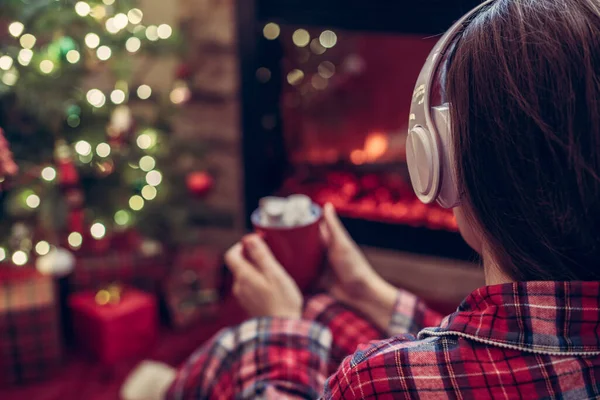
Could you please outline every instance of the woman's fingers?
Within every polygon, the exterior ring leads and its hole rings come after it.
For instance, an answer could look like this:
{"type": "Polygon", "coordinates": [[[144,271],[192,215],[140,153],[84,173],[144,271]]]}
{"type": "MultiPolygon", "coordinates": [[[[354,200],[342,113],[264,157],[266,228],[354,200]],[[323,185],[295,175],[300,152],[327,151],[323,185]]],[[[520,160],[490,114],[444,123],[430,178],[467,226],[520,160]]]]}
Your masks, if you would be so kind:
{"type": "Polygon", "coordinates": [[[236,279],[237,280],[256,277],[260,275],[260,274],[256,269],[244,256],[244,247],[241,243],[237,243],[228,250],[225,256],[225,262],[228,267],[236,279]]]}
{"type": "Polygon", "coordinates": [[[261,272],[283,272],[283,268],[275,258],[268,246],[260,236],[255,234],[251,234],[243,238],[242,242],[247,252],[248,256],[253,263],[253,264],[257,266],[261,272]]]}
{"type": "Polygon", "coordinates": [[[338,216],[332,204],[327,203],[324,208],[324,219],[332,242],[345,246],[351,245],[353,242],[338,216]]]}

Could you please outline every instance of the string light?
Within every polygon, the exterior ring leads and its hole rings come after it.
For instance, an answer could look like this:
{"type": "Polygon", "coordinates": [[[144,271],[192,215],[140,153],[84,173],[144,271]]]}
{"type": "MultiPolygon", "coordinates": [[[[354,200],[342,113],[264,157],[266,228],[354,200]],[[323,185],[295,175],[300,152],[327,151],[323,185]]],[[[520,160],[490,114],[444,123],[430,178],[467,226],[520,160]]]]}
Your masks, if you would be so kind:
{"type": "Polygon", "coordinates": [[[69,115],[67,118],[67,123],[70,127],[75,128],[79,126],[81,122],[80,117],[77,115],[69,115]]]}
{"type": "Polygon", "coordinates": [[[26,202],[27,206],[33,209],[37,208],[40,204],[41,201],[39,197],[35,194],[31,194],[26,198],[26,202]]]}
{"type": "Polygon", "coordinates": [[[67,239],[68,243],[72,248],[77,249],[82,246],[83,239],[82,235],[78,232],[74,232],[70,233],[67,239]]]}
{"type": "Polygon", "coordinates": [[[114,23],[116,27],[120,30],[126,28],[129,22],[127,15],[123,13],[120,13],[114,16],[114,23]]]}
{"type": "Polygon", "coordinates": [[[106,9],[105,7],[101,5],[96,5],[98,6],[93,7],[91,14],[95,19],[100,20],[106,17],[106,9]]]}
{"type": "Polygon", "coordinates": [[[116,23],[114,18],[109,18],[105,23],[105,25],[106,29],[109,33],[114,34],[118,33],[120,29],[118,27],[116,23]]]}
{"type": "Polygon", "coordinates": [[[91,226],[90,231],[91,234],[93,238],[97,239],[101,239],[105,236],[106,232],[106,228],[105,227],[102,223],[98,222],[96,222],[91,226]]]}
{"type": "Polygon", "coordinates": [[[129,205],[132,210],[137,211],[141,210],[144,206],[144,200],[141,196],[137,195],[135,195],[131,197],[129,201],[129,205]]]}
{"type": "Polygon", "coordinates": [[[185,102],[189,100],[191,96],[191,92],[189,88],[186,86],[181,86],[173,89],[170,94],[170,100],[175,104],[180,104],[185,102]]]}
{"type": "Polygon", "coordinates": [[[131,216],[129,212],[125,210],[120,210],[116,212],[114,216],[114,220],[117,225],[124,226],[128,224],[131,220],[131,216]]]}
{"type": "Polygon", "coordinates": [[[322,46],[317,38],[316,38],[312,40],[310,44],[310,48],[313,53],[317,55],[321,55],[324,53],[325,53],[326,50],[327,49],[322,46]]]}
{"type": "Polygon", "coordinates": [[[26,253],[24,251],[18,250],[12,256],[12,262],[16,265],[21,266],[25,265],[28,261],[28,257],[26,253]]]}
{"type": "Polygon", "coordinates": [[[103,0],[103,3],[110,6],[110,5],[114,4],[115,0],[103,0]]]}
{"type": "Polygon", "coordinates": [[[94,49],[98,47],[100,43],[100,38],[97,34],[93,33],[88,33],[85,37],[84,41],[89,48],[94,49]]]}
{"type": "Polygon", "coordinates": [[[162,174],[158,171],[154,170],[149,172],[146,175],[146,181],[149,185],[154,186],[159,186],[162,180],[162,174]]]}
{"type": "Polygon", "coordinates": [[[80,61],[81,56],[80,55],[79,51],[75,50],[70,50],[66,55],[66,57],[67,61],[73,64],[75,64],[80,61]]]}
{"type": "Polygon", "coordinates": [[[54,180],[55,179],[57,175],[56,170],[52,167],[48,166],[43,169],[41,173],[41,177],[46,181],[50,182],[54,180]]]}
{"type": "Polygon", "coordinates": [[[130,53],[134,53],[138,51],[141,47],[141,41],[139,38],[135,37],[130,37],[126,42],[126,48],[130,53]]]}
{"type": "Polygon", "coordinates": [[[134,8],[129,11],[127,15],[128,19],[131,24],[138,24],[142,22],[143,17],[143,13],[140,9],[134,8]]]}
{"type": "Polygon", "coordinates": [[[29,65],[33,57],[33,51],[29,49],[23,49],[19,51],[18,59],[19,63],[24,66],[25,66],[29,65]]]}
{"type": "Polygon", "coordinates": [[[107,157],[109,156],[111,152],[111,148],[109,144],[105,143],[101,143],[97,145],[96,150],[97,155],[101,157],[107,157]]]}
{"type": "Polygon", "coordinates": [[[311,81],[313,87],[318,90],[323,90],[327,88],[328,84],[328,80],[317,74],[316,74],[312,76],[311,81]]]}
{"type": "Polygon", "coordinates": [[[121,104],[125,101],[126,97],[126,95],[124,91],[117,89],[115,90],[113,90],[111,94],[111,101],[115,104],[121,104]]]}
{"type": "Polygon", "coordinates": [[[18,79],[18,74],[17,70],[13,69],[12,70],[5,72],[5,73],[2,77],[2,81],[5,85],[10,86],[14,86],[16,83],[18,79]]]}
{"type": "Polygon", "coordinates": [[[281,31],[279,25],[271,22],[266,24],[263,29],[263,34],[266,39],[270,40],[274,40],[278,38],[280,34],[281,31]]]}
{"type": "Polygon", "coordinates": [[[144,199],[148,200],[149,201],[155,199],[157,195],[157,189],[153,186],[147,185],[142,188],[142,189],[141,193],[144,199]]]}
{"type": "Polygon", "coordinates": [[[20,41],[21,46],[25,49],[31,49],[35,46],[36,40],[35,36],[31,34],[23,34],[25,35],[21,36],[20,41]]]}
{"type": "Polygon", "coordinates": [[[103,45],[105,46],[100,46],[97,51],[97,56],[100,60],[105,61],[109,59],[111,57],[112,53],[111,49],[107,46],[103,45]]]}
{"type": "Polygon", "coordinates": [[[45,74],[49,74],[53,71],[54,67],[54,63],[52,61],[48,60],[44,60],[40,62],[40,71],[45,74]]]}
{"type": "Polygon", "coordinates": [[[82,140],[77,142],[75,146],[75,150],[78,154],[83,156],[87,156],[91,153],[92,149],[91,144],[84,140],[82,140]]]}
{"type": "Polygon", "coordinates": [[[139,165],[141,170],[145,172],[148,172],[154,169],[156,165],[156,162],[154,158],[150,156],[146,155],[140,159],[139,165]]]}
{"type": "Polygon", "coordinates": [[[11,56],[5,55],[1,57],[0,58],[0,69],[7,71],[12,68],[14,60],[10,57],[11,56]]]}
{"type": "Polygon", "coordinates": [[[78,15],[82,17],[88,16],[91,12],[91,8],[89,4],[85,2],[81,1],[75,4],[75,10],[78,15]]]}
{"type": "Polygon", "coordinates": [[[294,69],[288,73],[287,78],[288,83],[292,85],[297,85],[303,80],[304,76],[304,72],[298,69],[294,69]]]}
{"type": "Polygon", "coordinates": [[[17,38],[23,33],[24,29],[24,25],[20,22],[16,21],[16,22],[11,23],[8,28],[9,33],[14,37],[17,38]]]}
{"type": "Polygon", "coordinates": [[[35,247],[35,250],[37,254],[42,256],[48,254],[50,250],[50,245],[48,242],[44,241],[41,241],[37,243],[35,247]]]}
{"type": "Polygon", "coordinates": [[[0,261],[2,261],[6,259],[6,251],[5,249],[0,247],[0,261]]]}
{"type": "Polygon", "coordinates": [[[89,103],[93,106],[98,108],[102,107],[105,103],[106,102],[106,98],[104,94],[98,89],[91,89],[87,94],[87,99],[89,103]]]}
{"type": "Polygon", "coordinates": [[[159,40],[158,29],[158,27],[154,25],[151,25],[146,28],[146,32],[145,32],[147,39],[151,41],[155,41],[159,40]]]}
{"type": "Polygon", "coordinates": [[[320,63],[318,67],[318,72],[320,76],[326,79],[327,79],[331,78],[335,73],[335,69],[336,70],[335,66],[332,62],[328,61],[323,61],[325,62],[320,63]]]}
{"type": "Polygon", "coordinates": [[[155,145],[156,141],[156,132],[155,132],[151,130],[146,130],[145,132],[138,136],[136,142],[139,148],[145,150],[150,148],[155,145]]]}
{"type": "Polygon", "coordinates": [[[136,34],[137,35],[141,35],[145,34],[146,27],[143,25],[138,25],[133,28],[132,33],[136,34]]]}
{"type": "Polygon", "coordinates": [[[292,38],[293,43],[298,47],[305,47],[309,44],[310,40],[310,36],[309,32],[304,29],[298,29],[293,33],[292,38]]]}
{"type": "Polygon", "coordinates": [[[170,38],[173,32],[173,30],[170,25],[166,24],[161,24],[158,28],[157,33],[159,38],[162,39],[166,39],[170,38]]]}
{"type": "Polygon", "coordinates": [[[319,41],[322,46],[327,49],[329,49],[335,46],[337,42],[337,36],[333,31],[328,30],[324,31],[323,31],[319,37],[319,41]]]}
{"type": "Polygon", "coordinates": [[[152,90],[150,86],[144,84],[144,85],[139,86],[139,88],[137,90],[137,94],[140,99],[144,100],[149,99],[152,93],[152,90]]]}

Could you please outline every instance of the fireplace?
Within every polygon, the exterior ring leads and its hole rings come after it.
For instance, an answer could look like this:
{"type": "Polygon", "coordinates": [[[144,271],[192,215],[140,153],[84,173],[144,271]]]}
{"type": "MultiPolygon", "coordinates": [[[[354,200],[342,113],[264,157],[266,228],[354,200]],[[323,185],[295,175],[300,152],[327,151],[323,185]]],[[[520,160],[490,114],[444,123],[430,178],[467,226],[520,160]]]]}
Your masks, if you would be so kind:
{"type": "Polygon", "coordinates": [[[336,206],[352,236],[361,244],[459,259],[472,259],[474,255],[460,237],[452,212],[435,205],[422,205],[412,192],[405,161],[405,142],[411,97],[415,81],[422,65],[438,37],[456,19],[478,1],[423,1],[410,3],[379,0],[364,1],[270,0],[238,1],[239,43],[242,74],[241,84],[246,217],[250,215],[262,196],[304,193],[320,203],[331,202],[336,206]]]}

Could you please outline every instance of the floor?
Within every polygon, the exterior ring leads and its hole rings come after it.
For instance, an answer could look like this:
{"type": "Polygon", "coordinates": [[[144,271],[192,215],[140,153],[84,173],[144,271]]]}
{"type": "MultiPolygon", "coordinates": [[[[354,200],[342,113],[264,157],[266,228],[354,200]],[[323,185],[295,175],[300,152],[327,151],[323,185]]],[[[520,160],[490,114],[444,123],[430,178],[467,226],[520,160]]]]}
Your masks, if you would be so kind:
{"type": "MultiPolygon", "coordinates": [[[[118,400],[121,385],[131,370],[138,364],[141,359],[125,361],[110,367],[100,365],[89,358],[72,351],[68,356],[64,367],[57,371],[53,377],[45,381],[34,384],[6,389],[0,389],[0,399],[5,400],[104,400],[118,400]]],[[[243,320],[243,314],[234,300],[225,301],[222,312],[223,317],[217,322],[201,324],[184,332],[175,332],[166,328],[162,328],[156,345],[145,358],[164,362],[176,367],[180,364],[199,346],[225,325],[235,324],[243,320]]]]}

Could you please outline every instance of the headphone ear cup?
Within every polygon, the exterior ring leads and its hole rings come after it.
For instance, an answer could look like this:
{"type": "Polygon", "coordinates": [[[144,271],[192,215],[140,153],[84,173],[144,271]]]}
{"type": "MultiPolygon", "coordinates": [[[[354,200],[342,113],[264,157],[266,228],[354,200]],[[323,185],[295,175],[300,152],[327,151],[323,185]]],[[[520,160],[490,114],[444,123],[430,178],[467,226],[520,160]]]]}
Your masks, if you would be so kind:
{"type": "Polygon", "coordinates": [[[427,130],[421,126],[416,126],[408,133],[406,148],[406,159],[412,185],[415,193],[421,202],[428,204],[434,202],[438,195],[440,187],[440,155],[436,138],[427,130]]]}
{"type": "Polygon", "coordinates": [[[439,192],[436,201],[444,208],[453,208],[460,205],[460,193],[458,189],[455,164],[454,152],[452,140],[450,111],[448,102],[444,105],[432,108],[432,115],[438,136],[440,156],[441,179],[439,192]]]}

